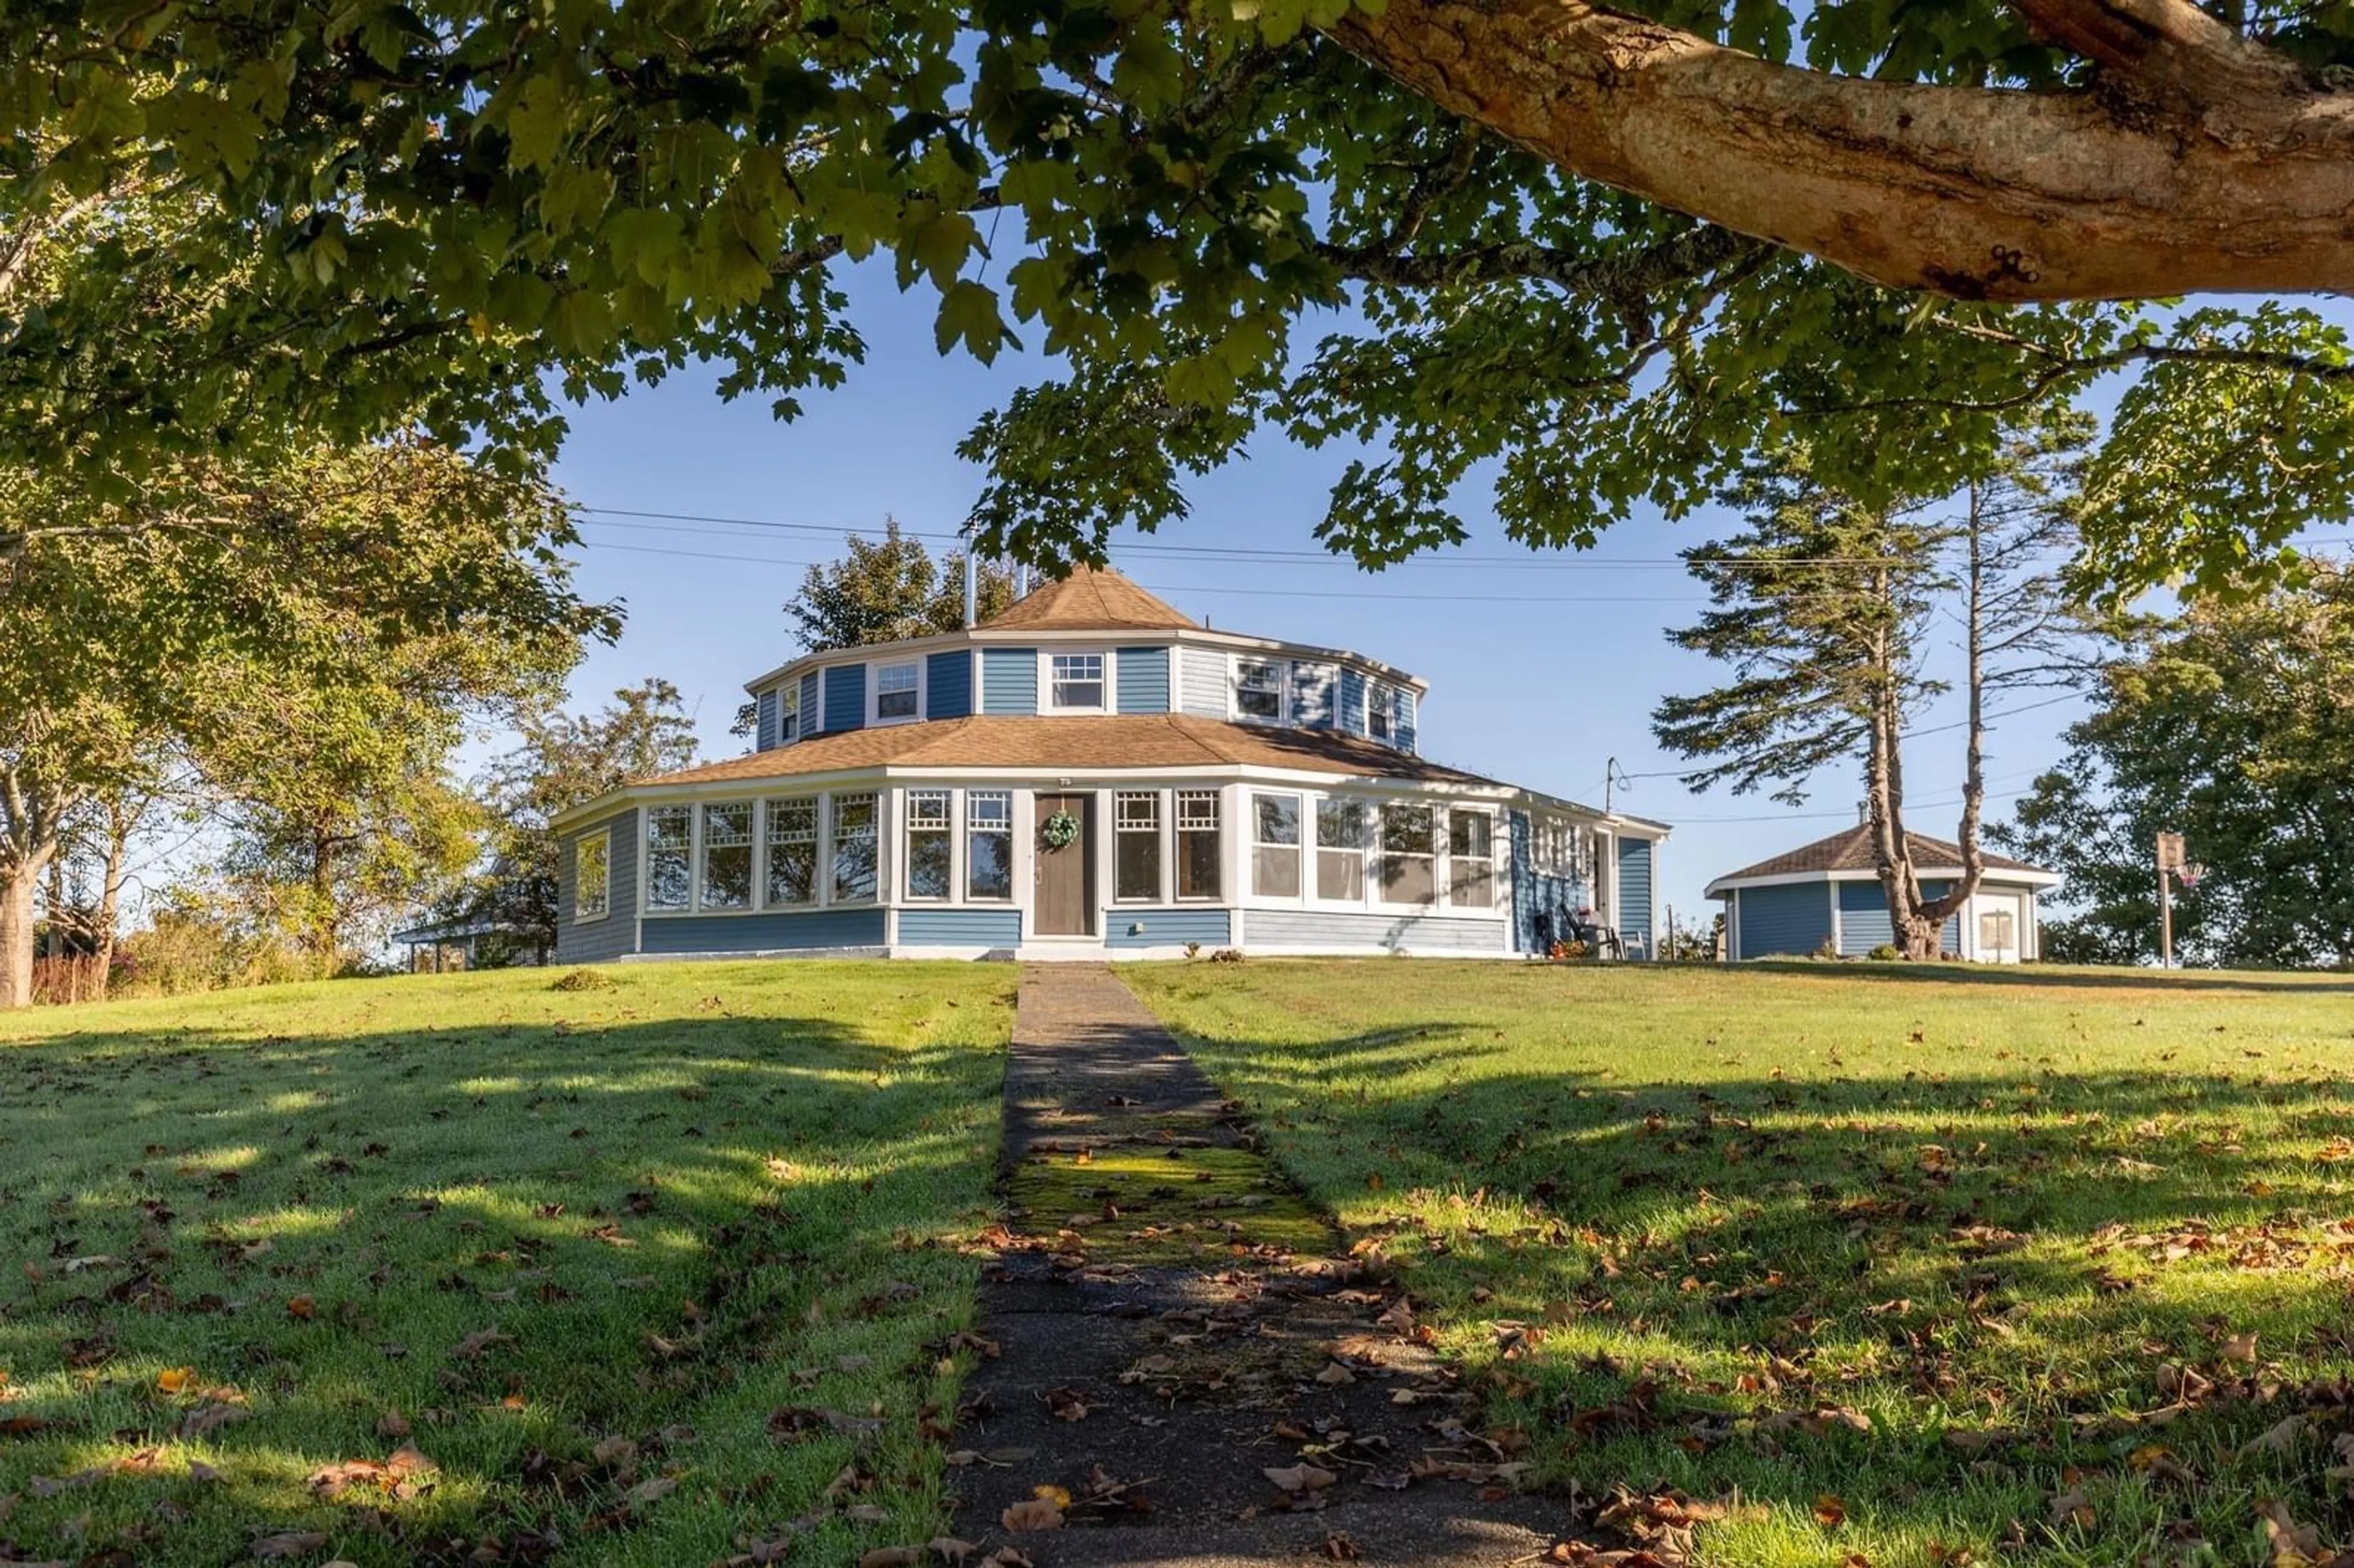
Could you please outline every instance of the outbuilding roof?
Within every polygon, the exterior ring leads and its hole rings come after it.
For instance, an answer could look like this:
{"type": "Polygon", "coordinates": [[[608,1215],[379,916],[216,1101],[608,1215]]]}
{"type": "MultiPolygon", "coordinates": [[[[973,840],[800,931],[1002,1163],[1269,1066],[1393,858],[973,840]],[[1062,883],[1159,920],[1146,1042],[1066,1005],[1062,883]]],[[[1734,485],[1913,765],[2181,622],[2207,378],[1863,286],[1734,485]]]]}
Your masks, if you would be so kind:
{"type": "MultiPolygon", "coordinates": [[[[1857,824],[1840,832],[1714,879],[1709,888],[1757,880],[1877,871],[1869,824],[1857,824]]],[[[1907,833],[1908,850],[1917,869],[1952,872],[1962,866],[1962,851],[1956,844],[1918,833],[1907,833]]],[[[2016,873],[2056,880],[2054,874],[1989,852],[1982,856],[1987,871],[2016,873]]]]}
{"type": "Polygon", "coordinates": [[[984,630],[1074,630],[1191,628],[1193,620],[1111,568],[1096,568],[1081,565],[1061,580],[1045,582],[982,624],[984,630]]]}
{"type": "Polygon", "coordinates": [[[664,786],[819,775],[883,767],[972,768],[1140,769],[1245,765],[1428,782],[1503,787],[1491,780],[1341,731],[1251,726],[1181,714],[1088,716],[984,715],[866,728],[828,735],[684,770],[633,780],[632,786],[664,786]]]}

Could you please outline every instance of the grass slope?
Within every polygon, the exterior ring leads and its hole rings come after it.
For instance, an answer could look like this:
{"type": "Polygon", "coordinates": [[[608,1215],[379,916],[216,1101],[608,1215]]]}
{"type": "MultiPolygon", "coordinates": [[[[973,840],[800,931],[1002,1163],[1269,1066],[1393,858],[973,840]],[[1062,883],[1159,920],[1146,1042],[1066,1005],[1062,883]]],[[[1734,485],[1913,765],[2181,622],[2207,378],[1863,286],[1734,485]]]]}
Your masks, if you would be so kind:
{"type": "Polygon", "coordinates": [[[1129,967],[1123,974],[1256,1116],[1279,1159],[1355,1233],[1385,1238],[1426,1322],[1489,1380],[1495,1423],[1526,1431],[1542,1478],[1597,1492],[1621,1482],[1744,1504],[1698,1532],[1699,1558],[1714,1563],[2289,1563],[2354,1543],[2350,1277],[2354,1277],[2354,987],[2347,980],[1793,966],[1783,970],[1370,962],[1129,967]]]}
{"type": "Polygon", "coordinates": [[[960,1369],[945,1341],[970,1322],[976,1266],[946,1242],[985,1221],[1014,976],[1003,967],[765,963],[610,970],[610,985],[565,991],[546,970],[336,983],[0,1017],[0,1554],[107,1563],[217,1564],[282,1552],[292,1561],[700,1564],[729,1558],[841,1563],[862,1543],[926,1539],[941,1519],[938,1447],[922,1431],[928,1407],[950,1407],[960,1369]]]}

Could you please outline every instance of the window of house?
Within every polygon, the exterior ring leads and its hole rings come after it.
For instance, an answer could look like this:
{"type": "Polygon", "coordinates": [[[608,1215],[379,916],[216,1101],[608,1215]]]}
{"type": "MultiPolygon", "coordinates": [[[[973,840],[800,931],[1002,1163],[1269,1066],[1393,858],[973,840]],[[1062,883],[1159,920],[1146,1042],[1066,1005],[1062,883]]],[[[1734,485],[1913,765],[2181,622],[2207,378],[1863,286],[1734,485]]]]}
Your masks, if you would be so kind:
{"type": "Polygon", "coordinates": [[[908,662],[876,665],[875,673],[875,715],[877,722],[917,718],[919,714],[919,678],[917,663],[908,662]]]}
{"type": "Polygon", "coordinates": [[[815,902],[819,832],[819,804],[815,796],[770,800],[767,804],[768,854],[766,900],[769,907],[803,906],[815,902]]]}
{"type": "Polygon", "coordinates": [[[1381,807],[1381,900],[1385,903],[1428,905],[1436,900],[1435,869],[1436,831],[1434,809],[1427,805],[1396,802],[1381,807]]]}
{"type": "Polygon", "coordinates": [[[1122,791],[1115,795],[1116,859],[1115,896],[1119,901],[1158,902],[1161,895],[1161,797],[1158,791],[1122,791]]]}
{"type": "Polygon", "coordinates": [[[703,807],[703,871],[697,904],[704,909],[742,909],[750,906],[753,882],[753,808],[749,801],[711,803],[703,807]]]}
{"type": "Polygon", "coordinates": [[[1180,790],[1175,792],[1176,897],[1185,900],[1214,900],[1220,896],[1222,848],[1218,791],[1213,790],[1180,790]]]}
{"type": "Polygon", "coordinates": [[[1286,794],[1253,793],[1252,887],[1256,895],[1272,897],[1298,897],[1300,887],[1300,809],[1299,797],[1286,794]]]}
{"type": "Polygon", "coordinates": [[[1246,659],[1236,661],[1235,700],[1237,715],[1246,718],[1279,722],[1283,718],[1286,682],[1286,666],[1282,662],[1246,659]]]}
{"type": "Polygon", "coordinates": [[[1496,899],[1496,882],[1493,847],[1493,817],[1488,812],[1458,808],[1448,812],[1449,903],[1458,908],[1493,908],[1496,899]]]}
{"type": "Polygon", "coordinates": [[[590,921],[606,917],[610,908],[610,830],[579,837],[574,846],[575,921],[590,921]]]}
{"type": "Polygon", "coordinates": [[[1104,654],[1098,653],[1052,654],[1050,661],[1049,702],[1053,710],[1102,711],[1106,708],[1107,683],[1104,654]]]}
{"type": "Polygon", "coordinates": [[[1982,951],[1999,952],[2011,949],[2015,945],[2013,912],[2006,910],[1991,910],[1980,912],[1978,946],[1982,951]]]}
{"type": "Polygon", "coordinates": [[[1317,895],[1320,899],[1357,903],[1364,898],[1364,850],[1368,815],[1364,801],[1331,796],[1317,802],[1317,895]]]}
{"type": "Polygon", "coordinates": [[[877,797],[872,793],[838,795],[832,798],[832,861],[831,902],[837,903],[871,902],[876,897],[879,863],[877,797]]]}
{"type": "Polygon", "coordinates": [[[907,793],[907,895],[910,899],[944,900],[950,896],[953,885],[951,795],[948,790],[915,790],[907,793]]]}
{"type": "Polygon", "coordinates": [[[776,739],[778,745],[789,744],[798,738],[801,694],[799,682],[793,682],[779,689],[777,695],[778,723],[776,739]]]}
{"type": "Polygon", "coordinates": [[[682,910],[689,907],[692,889],[691,863],[692,809],[685,805],[651,808],[647,810],[646,903],[648,909],[682,910]]]}
{"type": "Polygon", "coordinates": [[[1002,900],[1013,896],[1012,795],[1007,791],[974,791],[967,792],[967,896],[973,899],[1002,900]]]}
{"type": "Polygon", "coordinates": [[[1397,694],[1394,687],[1380,683],[1373,683],[1368,687],[1367,705],[1368,735],[1374,739],[1388,743],[1394,739],[1397,694]]]}

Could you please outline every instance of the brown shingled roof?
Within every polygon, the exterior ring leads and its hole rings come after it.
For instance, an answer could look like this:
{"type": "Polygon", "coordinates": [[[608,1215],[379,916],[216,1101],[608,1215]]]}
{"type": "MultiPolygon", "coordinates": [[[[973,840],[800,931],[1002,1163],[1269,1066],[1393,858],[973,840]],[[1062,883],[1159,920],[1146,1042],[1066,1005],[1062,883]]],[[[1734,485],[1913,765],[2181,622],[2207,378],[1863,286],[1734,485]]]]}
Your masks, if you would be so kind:
{"type": "Polygon", "coordinates": [[[1067,577],[1042,585],[983,624],[986,629],[1077,630],[1170,629],[1193,627],[1193,620],[1114,570],[1078,566],[1067,577]]]}
{"type": "MultiPolygon", "coordinates": [[[[1772,876],[1877,870],[1869,825],[1858,824],[1833,835],[1714,879],[1719,883],[1772,876]]],[[[1959,868],[1963,859],[1958,845],[1917,833],[1907,833],[1908,844],[1914,865],[1942,869],[1959,868]]],[[[1985,867],[1991,871],[2037,872],[2043,869],[1989,853],[1983,855],[1985,867]]]]}
{"type": "Polygon", "coordinates": [[[996,715],[931,721],[822,735],[786,747],[631,782],[662,785],[776,779],[891,766],[918,768],[1140,768],[1250,765],[1419,781],[1488,786],[1496,782],[1342,732],[1255,726],[1173,714],[1062,717],[996,715]]]}

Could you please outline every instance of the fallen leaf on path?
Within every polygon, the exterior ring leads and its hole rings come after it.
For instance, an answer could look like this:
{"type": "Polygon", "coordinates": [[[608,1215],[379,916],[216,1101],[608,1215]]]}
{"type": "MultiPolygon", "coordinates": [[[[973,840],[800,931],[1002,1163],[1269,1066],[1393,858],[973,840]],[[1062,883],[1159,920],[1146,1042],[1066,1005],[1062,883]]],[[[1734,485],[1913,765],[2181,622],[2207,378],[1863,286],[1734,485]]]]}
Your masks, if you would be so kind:
{"type": "Polygon", "coordinates": [[[1049,1499],[1034,1498],[1012,1504],[1002,1512],[1001,1525],[1011,1532],[1061,1529],[1066,1519],[1061,1509],[1049,1499]]]}
{"type": "Polygon", "coordinates": [[[1287,1493],[1297,1493],[1318,1490],[1333,1486],[1339,1478],[1334,1473],[1311,1464],[1304,1462],[1294,1466],[1282,1467],[1263,1467],[1262,1474],[1278,1489],[1287,1493]]]}

